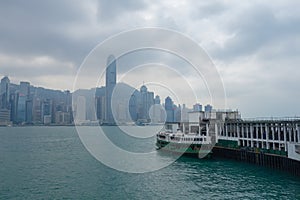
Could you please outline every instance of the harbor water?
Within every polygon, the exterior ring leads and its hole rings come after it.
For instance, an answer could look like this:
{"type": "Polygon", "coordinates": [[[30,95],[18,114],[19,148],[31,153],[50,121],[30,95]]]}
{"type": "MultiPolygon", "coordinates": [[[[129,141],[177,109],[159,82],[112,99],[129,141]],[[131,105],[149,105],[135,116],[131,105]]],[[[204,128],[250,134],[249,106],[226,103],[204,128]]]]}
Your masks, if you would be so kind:
{"type": "MultiPolygon", "coordinates": [[[[1,127],[0,132],[0,199],[161,199],[165,198],[170,199],[300,199],[300,178],[291,175],[284,172],[250,164],[222,159],[207,159],[201,160],[196,158],[182,157],[163,169],[152,172],[136,174],[121,172],[104,165],[93,157],[84,147],[74,127],[1,127]]],[[[116,145],[124,149],[135,152],[146,152],[155,150],[155,138],[141,139],[135,139],[112,130],[108,136],[116,145]]]]}

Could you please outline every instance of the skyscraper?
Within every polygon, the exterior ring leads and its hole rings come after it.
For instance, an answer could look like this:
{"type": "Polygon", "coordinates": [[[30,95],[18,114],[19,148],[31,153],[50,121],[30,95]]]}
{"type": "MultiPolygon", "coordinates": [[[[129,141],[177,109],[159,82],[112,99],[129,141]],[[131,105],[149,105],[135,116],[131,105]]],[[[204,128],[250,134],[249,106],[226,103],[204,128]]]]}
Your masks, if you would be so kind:
{"type": "Polygon", "coordinates": [[[207,104],[204,109],[205,109],[205,112],[211,112],[212,110],[212,106],[209,104],[207,104]]]}
{"type": "Polygon", "coordinates": [[[116,85],[116,60],[114,56],[112,55],[110,55],[107,60],[106,75],[106,81],[105,100],[105,112],[105,122],[109,124],[113,124],[115,123],[114,118],[112,112],[112,94],[114,89],[116,85]]]}
{"type": "Polygon", "coordinates": [[[174,106],[172,99],[168,96],[165,100],[165,110],[167,115],[166,122],[174,122],[174,115],[173,104],[174,106]]]}
{"type": "Polygon", "coordinates": [[[197,102],[194,106],[193,104],[193,111],[198,112],[202,111],[202,105],[198,103],[197,102]]]}
{"type": "Polygon", "coordinates": [[[6,75],[5,77],[1,79],[0,96],[1,104],[0,102],[1,108],[9,109],[10,87],[10,81],[8,77],[6,75]]]}
{"type": "Polygon", "coordinates": [[[21,81],[20,84],[20,94],[24,95],[24,96],[28,97],[30,93],[30,83],[28,82],[21,81]]]}
{"type": "Polygon", "coordinates": [[[17,122],[21,124],[24,123],[25,123],[26,119],[26,99],[27,99],[25,95],[21,94],[19,94],[17,104],[17,122]]]}
{"type": "Polygon", "coordinates": [[[2,80],[1,78],[0,96],[0,125],[2,124],[6,125],[10,123],[11,118],[10,107],[11,109],[10,102],[10,80],[7,78],[9,77],[4,77],[2,80]]]}
{"type": "Polygon", "coordinates": [[[140,88],[141,98],[139,113],[139,119],[146,122],[150,121],[149,110],[154,103],[154,93],[152,92],[148,92],[148,90],[146,86],[144,85],[140,88]]]}

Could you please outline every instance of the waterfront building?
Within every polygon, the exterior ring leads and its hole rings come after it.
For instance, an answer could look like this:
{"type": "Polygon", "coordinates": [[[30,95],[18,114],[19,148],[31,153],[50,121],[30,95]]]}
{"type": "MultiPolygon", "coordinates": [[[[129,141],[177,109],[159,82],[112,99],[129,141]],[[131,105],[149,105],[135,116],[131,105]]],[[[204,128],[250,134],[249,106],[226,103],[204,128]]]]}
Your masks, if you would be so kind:
{"type": "Polygon", "coordinates": [[[10,81],[8,77],[6,75],[5,77],[1,79],[0,96],[0,104],[1,108],[10,109],[10,103],[9,105],[10,99],[10,81]]]}
{"type": "Polygon", "coordinates": [[[150,120],[149,111],[151,107],[154,103],[154,94],[153,92],[149,92],[146,86],[144,84],[140,89],[141,98],[140,101],[139,118],[139,120],[146,122],[149,122],[150,120]]]}
{"type": "Polygon", "coordinates": [[[32,98],[28,98],[26,101],[26,116],[25,120],[27,124],[29,124],[33,123],[33,100],[32,98]]]}
{"type": "Polygon", "coordinates": [[[129,111],[131,119],[130,121],[136,122],[138,119],[138,100],[139,92],[137,91],[135,91],[131,96],[129,100],[129,111]]]}
{"type": "Polygon", "coordinates": [[[66,125],[70,124],[71,119],[70,118],[70,113],[61,111],[57,111],[55,114],[55,123],[58,125],[66,125]]]}
{"type": "Polygon", "coordinates": [[[154,104],[160,104],[161,102],[160,97],[157,95],[156,95],[154,100],[154,104]]]}
{"type": "Polygon", "coordinates": [[[102,88],[96,88],[95,97],[95,102],[96,112],[97,120],[100,120],[98,121],[103,122],[105,119],[105,91],[106,91],[105,87],[100,87],[102,88]]]}
{"type": "Polygon", "coordinates": [[[198,103],[197,102],[194,106],[193,104],[193,110],[194,112],[198,112],[202,111],[202,105],[198,103]]]}
{"type": "Polygon", "coordinates": [[[174,122],[174,113],[173,106],[174,104],[171,98],[168,96],[165,100],[165,109],[167,117],[166,118],[166,122],[174,122]]]}
{"type": "Polygon", "coordinates": [[[42,119],[41,116],[42,118],[41,106],[41,102],[40,98],[39,98],[36,96],[34,96],[33,99],[33,103],[32,118],[32,122],[35,124],[40,124],[42,123],[42,119]]]}
{"type": "Polygon", "coordinates": [[[176,123],[181,122],[181,113],[182,115],[181,106],[180,105],[176,106],[177,105],[173,105],[174,115],[173,123],[174,122],[178,122],[176,123]]]}
{"type": "Polygon", "coordinates": [[[181,122],[188,122],[188,114],[191,110],[187,108],[185,104],[182,105],[181,116],[181,122]]]}
{"type": "Polygon", "coordinates": [[[107,60],[106,74],[105,101],[105,122],[109,124],[114,124],[115,122],[112,111],[112,94],[114,89],[116,85],[116,60],[114,56],[112,55],[110,55],[107,60]]]}
{"type": "Polygon", "coordinates": [[[79,96],[77,97],[76,110],[75,119],[75,123],[80,123],[78,124],[85,122],[86,120],[86,98],[83,96],[79,96]]]}
{"type": "Polygon", "coordinates": [[[30,83],[28,82],[21,81],[20,84],[20,89],[19,93],[27,97],[29,97],[30,93],[30,83]]]}
{"type": "Polygon", "coordinates": [[[52,119],[53,107],[53,101],[50,99],[46,99],[42,102],[41,109],[42,123],[47,124],[48,124],[52,123],[52,119]]]}
{"type": "Polygon", "coordinates": [[[149,111],[150,119],[151,119],[151,123],[155,124],[159,123],[163,123],[165,120],[164,112],[162,111],[164,111],[161,105],[160,104],[160,97],[157,95],[156,95],[154,100],[154,104],[152,106],[149,111]]]}
{"type": "Polygon", "coordinates": [[[209,104],[207,104],[204,108],[205,112],[212,112],[212,106],[209,104]]]}
{"type": "Polygon", "coordinates": [[[21,124],[25,123],[26,119],[26,103],[27,97],[25,95],[18,93],[17,104],[17,123],[21,124]]]}
{"type": "Polygon", "coordinates": [[[10,110],[5,108],[0,108],[0,126],[4,126],[11,125],[12,123],[11,121],[10,110]]]}

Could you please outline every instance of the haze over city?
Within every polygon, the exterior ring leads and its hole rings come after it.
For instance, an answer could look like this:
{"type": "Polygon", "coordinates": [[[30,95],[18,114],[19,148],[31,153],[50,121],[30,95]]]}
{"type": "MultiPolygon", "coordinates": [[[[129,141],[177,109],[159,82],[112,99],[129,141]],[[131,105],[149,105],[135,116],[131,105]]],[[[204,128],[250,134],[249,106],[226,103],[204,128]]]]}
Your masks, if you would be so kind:
{"type": "MultiPolygon", "coordinates": [[[[298,101],[300,97],[299,90],[300,71],[299,67],[300,31],[298,27],[300,16],[298,10],[300,3],[296,1],[263,2],[259,1],[244,2],[236,1],[211,1],[207,2],[189,1],[165,1],[158,4],[150,1],[92,1],[70,1],[30,1],[26,2],[4,1],[0,3],[1,24],[0,29],[0,77],[8,75],[12,83],[18,83],[22,81],[28,81],[33,85],[47,88],[65,90],[72,90],[76,73],[84,59],[94,47],[112,35],[135,28],[156,27],[171,29],[186,35],[194,40],[204,49],[211,58],[220,74],[226,91],[228,108],[239,109],[244,117],[275,116],[299,116],[300,110],[298,101]]],[[[179,67],[184,67],[184,63],[161,53],[146,52],[147,58],[179,67]]],[[[149,78],[143,70],[137,71],[127,78],[127,83],[139,88],[149,78]]],[[[118,60],[118,66],[128,66],[138,63],[133,60],[142,56],[133,56],[118,60]]],[[[181,85],[174,76],[168,76],[168,81],[176,87],[181,85]]],[[[118,67],[118,78],[126,72],[126,67],[118,67]]],[[[163,91],[154,91],[163,98],[167,96],[163,91]]],[[[210,103],[199,97],[199,102],[203,104],[210,103]]],[[[156,90],[149,85],[150,90],[156,90]]],[[[158,65],[155,70],[159,71],[158,65]]]]}

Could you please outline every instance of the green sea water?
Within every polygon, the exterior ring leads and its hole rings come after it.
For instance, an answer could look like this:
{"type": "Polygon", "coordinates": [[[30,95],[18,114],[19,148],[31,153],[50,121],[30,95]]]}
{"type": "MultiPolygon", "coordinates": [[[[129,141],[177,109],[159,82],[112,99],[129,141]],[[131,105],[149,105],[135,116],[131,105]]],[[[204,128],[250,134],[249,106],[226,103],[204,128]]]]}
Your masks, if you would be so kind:
{"type": "MultiPolygon", "coordinates": [[[[169,166],[154,172],[138,174],[124,173],[107,167],[90,155],[81,142],[74,127],[1,127],[0,132],[0,199],[300,199],[300,178],[292,176],[287,173],[250,164],[226,160],[207,159],[201,160],[194,158],[182,157],[169,166]]],[[[116,144],[122,148],[134,151],[150,151],[155,149],[155,139],[151,138],[147,140],[132,140],[131,138],[112,131],[108,137],[116,144]]]]}

